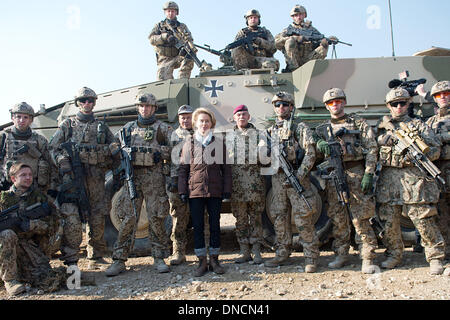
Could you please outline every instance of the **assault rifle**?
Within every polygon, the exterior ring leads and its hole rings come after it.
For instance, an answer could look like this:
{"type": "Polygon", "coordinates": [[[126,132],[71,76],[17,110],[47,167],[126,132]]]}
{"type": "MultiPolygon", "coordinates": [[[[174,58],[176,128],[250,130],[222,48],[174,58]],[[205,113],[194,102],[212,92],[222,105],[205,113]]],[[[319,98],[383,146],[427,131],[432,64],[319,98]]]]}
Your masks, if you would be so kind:
{"type": "MultiPolygon", "coordinates": [[[[11,185],[7,177],[7,172],[4,172],[4,168],[0,168],[0,189],[3,190],[8,190],[11,185]]],[[[4,132],[1,136],[0,147],[0,165],[3,166],[3,162],[6,155],[6,140],[7,136],[4,132]]]]}
{"type": "Polygon", "coordinates": [[[178,29],[173,27],[170,22],[167,22],[166,25],[173,34],[177,41],[176,40],[175,46],[178,50],[186,52],[186,56],[194,61],[195,64],[199,67],[201,71],[212,71],[212,66],[203,60],[204,61],[199,60],[196,54],[196,49],[194,44],[190,40],[186,34],[182,34],[178,29]]]}
{"type": "Polygon", "coordinates": [[[18,204],[11,207],[1,212],[0,213],[0,232],[8,229],[17,230],[25,232],[29,230],[25,227],[27,223],[31,220],[35,220],[45,218],[51,214],[51,210],[47,202],[43,203],[39,202],[26,208],[25,210],[21,211],[18,204]]]}
{"type": "Polygon", "coordinates": [[[203,46],[195,44],[193,44],[197,47],[211,53],[220,57],[220,61],[225,65],[223,66],[232,66],[233,64],[232,57],[231,59],[231,54],[230,50],[223,49],[219,51],[213,49],[208,45],[206,44],[203,46]]]}
{"type": "Polygon", "coordinates": [[[249,32],[246,36],[235,41],[231,43],[226,46],[225,51],[228,51],[241,46],[244,46],[247,51],[252,55],[254,55],[255,51],[253,47],[253,43],[256,38],[261,38],[266,39],[267,36],[266,36],[265,32],[259,31],[261,32],[249,32]]]}
{"type": "Polygon", "coordinates": [[[343,157],[341,144],[335,139],[350,131],[344,128],[340,130],[334,135],[331,126],[327,124],[326,128],[321,129],[320,135],[324,137],[330,148],[330,157],[328,160],[317,166],[322,179],[333,181],[338,198],[338,200],[345,209],[352,221],[353,220],[353,216],[349,209],[349,197],[350,193],[346,177],[345,169],[343,163],[343,157]]]}
{"type": "Polygon", "coordinates": [[[80,158],[79,146],[74,142],[68,142],[61,144],[61,148],[67,152],[71,163],[73,174],[70,182],[62,184],[58,189],[58,193],[55,201],[60,205],[64,203],[73,203],[77,204],[81,222],[86,223],[88,218],[91,214],[91,208],[88,195],[86,189],[84,169],[80,158]]]}
{"type": "MultiPolygon", "coordinates": [[[[131,141],[131,134],[128,128],[122,128],[119,132],[120,149],[121,165],[115,173],[116,174],[121,174],[121,178],[125,180],[127,187],[127,191],[131,201],[134,213],[136,218],[136,222],[133,229],[132,238],[134,242],[137,227],[140,217],[140,210],[137,210],[136,205],[135,199],[137,198],[137,194],[136,187],[134,181],[134,173],[132,161],[133,161],[133,150],[130,145],[131,141]]],[[[133,243],[130,247],[133,248],[133,243]]]]}
{"type": "Polygon", "coordinates": [[[302,36],[305,41],[315,42],[319,42],[323,39],[327,40],[329,44],[334,45],[339,44],[343,44],[348,46],[352,46],[352,44],[341,41],[335,38],[328,38],[326,37],[322,34],[316,31],[312,30],[308,30],[300,29],[296,28],[291,25],[288,26],[286,35],[289,36],[295,35],[298,36],[302,36]]]}
{"type": "MultiPolygon", "coordinates": [[[[385,231],[383,224],[380,219],[377,212],[375,212],[375,216],[369,219],[369,223],[370,223],[376,234],[380,239],[383,239],[385,231]]],[[[372,195],[375,195],[378,182],[380,175],[381,175],[382,165],[380,162],[378,162],[374,174],[373,186],[372,191],[372,195]]]]}
{"type": "Polygon", "coordinates": [[[399,130],[396,130],[393,124],[388,121],[384,121],[386,129],[393,131],[395,137],[397,141],[395,148],[399,154],[405,154],[410,161],[423,173],[431,177],[439,183],[443,188],[445,185],[445,181],[441,176],[441,172],[425,154],[430,150],[430,147],[423,141],[418,132],[410,129],[405,123],[401,122],[399,130]]]}

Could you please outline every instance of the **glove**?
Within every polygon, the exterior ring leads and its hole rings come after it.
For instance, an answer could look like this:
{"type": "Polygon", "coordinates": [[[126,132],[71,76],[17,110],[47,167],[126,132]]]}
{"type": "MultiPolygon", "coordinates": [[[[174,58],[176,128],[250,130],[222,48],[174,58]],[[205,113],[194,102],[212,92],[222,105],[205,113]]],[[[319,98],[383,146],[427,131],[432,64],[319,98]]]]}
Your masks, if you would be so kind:
{"type": "Polygon", "coordinates": [[[365,173],[362,180],[361,185],[361,190],[366,194],[372,190],[373,184],[373,174],[365,173]]]}
{"type": "Polygon", "coordinates": [[[187,203],[188,203],[189,196],[187,194],[183,194],[179,196],[181,197],[180,198],[182,202],[186,204],[187,203]]]}
{"type": "Polygon", "coordinates": [[[70,172],[72,170],[70,160],[66,158],[62,158],[58,161],[58,165],[61,172],[63,174],[70,172]]]}
{"type": "Polygon", "coordinates": [[[227,193],[223,193],[222,198],[223,200],[227,200],[231,199],[231,193],[225,192],[227,193]]]}
{"type": "Polygon", "coordinates": [[[330,46],[329,45],[328,40],[324,38],[323,40],[322,38],[320,45],[326,49],[330,46]]]}
{"type": "Polygon", "coordinates": [[[153,157],[154,163],[157,164],[162,160],[162,156],[160,152],[156,151],[155,153],[154,151],[153,157]]]}
{"type": "Polygon", "coordinates": [[[168,188],[169,192],[173,193],[177,193],[178,191],[178,177],[172,177],[170,182],[168,186],[168,188]]]}
{"type": "Polygon", "coordinates": [[[169,37],[168,35],[167,42],[168,44],[172,45],[176,44],[177,40],[175,36],[171,35],[169,37]]]}
{"type": "Polygon", "coordinates": [[[319,151],[327,157],[330,156],[331,152],[330,148],[327,142],[322,139],[320,139],[317,143],[317,147],[319,151]]]}

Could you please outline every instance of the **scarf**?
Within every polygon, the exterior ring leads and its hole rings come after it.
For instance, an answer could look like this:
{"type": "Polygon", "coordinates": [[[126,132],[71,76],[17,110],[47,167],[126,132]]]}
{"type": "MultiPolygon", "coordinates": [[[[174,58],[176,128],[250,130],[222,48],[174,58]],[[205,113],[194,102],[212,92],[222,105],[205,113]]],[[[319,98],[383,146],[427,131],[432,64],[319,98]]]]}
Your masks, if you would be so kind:
{"type": "Polygon", "coordinates": [[[76,116],[76,118],[82,122],[87,123],[87,122],[91,122],[95,121],[95,118],[93,113],[89,114],[85,114],[81,112],[78,112],[76,116]]]}
{"type": "Polygon", "coordinates": [[[195,133],[194,138],[205,147],[209,145],[211,143],[213,135],[211,131],[209,131],[209,133],[205,136],[203,136],[198,132],[195,133]]]}

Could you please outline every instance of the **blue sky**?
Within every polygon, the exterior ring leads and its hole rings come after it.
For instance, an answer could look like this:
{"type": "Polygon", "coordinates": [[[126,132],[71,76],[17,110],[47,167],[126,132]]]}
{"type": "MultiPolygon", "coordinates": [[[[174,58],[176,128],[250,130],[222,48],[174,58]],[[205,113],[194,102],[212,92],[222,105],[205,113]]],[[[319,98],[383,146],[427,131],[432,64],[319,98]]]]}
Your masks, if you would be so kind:
{"type": "MultiPolygon", "coordinates": [[[[71,99],[80,87],[87,86],[100,93],[156,81],[156,60],[154,50],[147,38],[154,25],[164,18],[162,7],[165,1],[145,0],[89,0],[0,0],[0,125],[10,120],[8,111],[16,102],[27,101],[38,111],[40,103],[49,107],[71,99]]],[[[307,8],[308,18],[318,30],[328,36],[334,35],[343,41],[352,43],[353,47],[338,45],[337,50],[338,58],[379,57],[392,55],[388,6],[388,0],[336,1],[327,0],[317,1],[308,0],[299,2],[307,8]]],[[[216,49],[222,49],[233,40],[237,32],[245,26],[244,13],[255,7],[262,14],[262,25],[267,27],[274,36],[291,22],[289,11],[299,1],[254,1],[178,0],[180,11],[179,20],[187,24],[197,44],[209,44],[216,49]]],[[[449,23],[450,1],[392,0],[393,16],[397,56],[408,56],[432,46],[450,48],[449,23]]],[[[217,67],[222,66],[216,56],[201,52],[198,56],[217,67]]],[[[278,52],[276,56],[284,67],[285,63],[282,53],[278,52]]],[[[192,76],[199,74],[196,67],[192,76]]]]}

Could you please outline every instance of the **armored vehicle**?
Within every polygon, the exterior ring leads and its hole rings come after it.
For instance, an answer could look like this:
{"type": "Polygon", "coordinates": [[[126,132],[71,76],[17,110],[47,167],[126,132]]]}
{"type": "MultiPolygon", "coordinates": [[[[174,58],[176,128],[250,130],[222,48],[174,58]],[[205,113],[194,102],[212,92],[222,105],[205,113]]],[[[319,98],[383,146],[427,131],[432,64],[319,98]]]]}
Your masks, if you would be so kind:
{"type": "MultiPolygon", "coordinates": [[[[276,73],[271,69],[264,69],[236,71],[228,67],[201,73],[196,78],[158,81],[99,94],[97,104],[94,110],[97,117],[104,119],[114,132],[130,121],[136,119],[137,115],[134,100],[138,93],[152,93],[158,100],[159,106],[157,117],[177,127],[177,111],[179,106],[188,104],[195,108],[204,107],[213,110],[217,118],[217,131],[225,131],[232,128],[232,112],[235,107],[242,104],[247,105],[252,118],[251,122],[260,130],[269,126],[274,117],[271,101],[274,94],[279,91],[287,91],[295,96],[296,117],[307,123],[313,128],[319,123],[330,117],[322,102],[323,93],[330,88],[338,87],[343,89],[347,95],[346,113],[357,113],[374,124],[383,116],[388,114],[384,99],[389,89],[387,84],[392,79],[397,79],[400,72],[408,69],[411,79],[426,79],[428,89],[439,80],[450,79],[450,50],[436,48],[408,57],[364,58],[350,59],[316,60],[307,63],[292,73],[276,73]]],[[[48,109],[41,107],[34,122],[34,128],[49,138],[64,119],[73,116],[79,111],[72,100],[48,109]]],[[[417,95],[414,99],[416,114],[424,117],[431,116],[434,107],[417,95]]],[[[405,218],[402,224],[406,238],[415,240],[413,223],[405,218]]],[[[316,218],[319,233],[326,225],[325,205],[321,215],[316,218]]],[[[139,226],[138,237],[145,238],[147,222],[143,214],[139,226]]],[[[119,222],[113,211],[111,217],[114,227],[118,227],[119,222]]],[[[270,236],[270,221],[266,218],[266,236],[270,236]]],[[[320,193],[322,186],[320,182],[314,179],[314,184],[320,193]]],[[[268,205],[271,200],[270,191],[267,198],[268,205]]]]}

